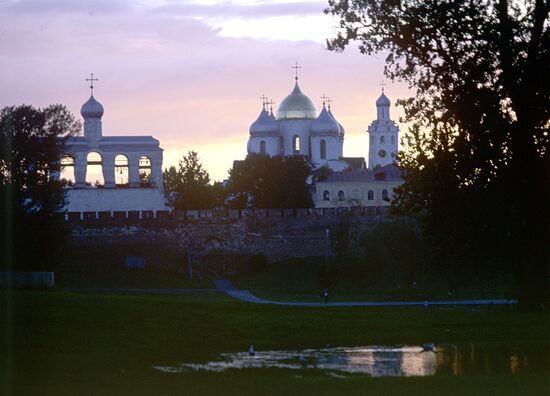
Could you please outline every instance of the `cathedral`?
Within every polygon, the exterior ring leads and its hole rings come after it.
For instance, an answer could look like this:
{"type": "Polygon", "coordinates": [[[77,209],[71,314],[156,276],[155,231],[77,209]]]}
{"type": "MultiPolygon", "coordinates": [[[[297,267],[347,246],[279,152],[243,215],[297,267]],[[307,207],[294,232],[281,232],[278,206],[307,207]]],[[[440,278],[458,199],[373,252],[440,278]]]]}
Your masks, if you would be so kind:
{"type": "Polygon", "coordinates": [[[332,172],[326,180],[316,182],[313,198],[316,207],[351,206],[387,206],[391,200],[394,188],[403,183],[401,172],[397,168],[395,163],[398,151],[398,126],[390,117],[391,102],[383,90],[376,102],[377,117],[368,128],[369,142],[368,169],[363,158],[345,157],[343,151],[345,130],[332,113],[329,98],[323,97],[322,110],[318,113],[313,101],[301,91],[296,74],[294,87],[291,93],[282,100],[275,114],[268,105],[272,104],[264,99],[259,116],[250,126],[247,152],[273,156],[280,155],[286,156],[299,155],[309,160],[314,170],[327,166],[332,172]]]}

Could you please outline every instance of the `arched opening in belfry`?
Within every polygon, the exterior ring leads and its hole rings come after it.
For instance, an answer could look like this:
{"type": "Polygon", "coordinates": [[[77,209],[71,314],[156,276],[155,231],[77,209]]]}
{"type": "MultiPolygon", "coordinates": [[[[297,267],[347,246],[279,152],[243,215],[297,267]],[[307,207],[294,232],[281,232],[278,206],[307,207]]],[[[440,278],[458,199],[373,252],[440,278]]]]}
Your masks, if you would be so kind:
{"type": "Polygon", "coordinates": [[[70,156],[66,156],[61,159],[61,166],[60,179],[64,184],[66,186],[73,186],[75,183],[75,177],[74,158],[70,156]]]}
{"type": "Polygon", "coordinates": [[[128,159],[124,154],[120,154],[115,157],[115,185],[118,187],[124,187],[128,186],[129,180],[129,164],[128,159]]]}
{"type": "Polygon", "coordinates": [[[139,173],[140,187],[147,187],[151,186],[151,162],[149,158],[145,156],[141,156],[139,159],[139,173]]]}
{"type": "Polygon", "coordinates": [[[86,181],[87,185],[96,187],[100,187],[104,186],[104,180],[102,166],[102,158],[100,154],[96,152],[90,152],[87,156],[86,181]]]}
{"type": "Polygon", "coordinates": [[[266,143],[263,139],[261,142],[260,140],[260,154],[264,154],[265,156],[266,152],[266,143]]]}
{"type": "Polygon", "coordinates": [[[320,158],[324,160],[326,159],[326,141],[323,139],[321,139],[320,144],[320,158]]]}
{"type": "Polygon", "coordinates": [[[301,147],[300,136],[296,135],[294,135],[293,138],[293,151],[295,155],[299,154],[300,152],[301,147]]]}

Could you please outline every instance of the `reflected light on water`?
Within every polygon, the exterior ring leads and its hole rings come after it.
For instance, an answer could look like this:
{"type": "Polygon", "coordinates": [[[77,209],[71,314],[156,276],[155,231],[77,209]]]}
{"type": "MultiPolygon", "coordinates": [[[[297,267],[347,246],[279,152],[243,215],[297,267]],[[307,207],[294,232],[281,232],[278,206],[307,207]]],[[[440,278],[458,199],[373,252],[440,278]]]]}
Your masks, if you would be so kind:
{"type": "Polygon", "coordinates": [[[482,374],[486,375],[495,373],[510,374],[531,371],[548,371],[550,366],[546,352],[548,348],[528,344],[520,346],[505,344],[466,344],[437,346],[436,351],[424,351],[421,346],[370,346],[364,347],[309,349],[298,351],[258,351],[252,356],[247,352],[221,354],[219,360],[202,364],[196,363],[187,363],[176,366],[156,366],[155,369],[168,373],[177,373],[202,370],[219,372],[229,369],[263,368],[304,369],[312,369],[323,370],[332,375],[336,372],[354,374],[364,374],[375,377],[392,376],[431,376],[441,374],[465,375],[472,374],[482,374]]]}

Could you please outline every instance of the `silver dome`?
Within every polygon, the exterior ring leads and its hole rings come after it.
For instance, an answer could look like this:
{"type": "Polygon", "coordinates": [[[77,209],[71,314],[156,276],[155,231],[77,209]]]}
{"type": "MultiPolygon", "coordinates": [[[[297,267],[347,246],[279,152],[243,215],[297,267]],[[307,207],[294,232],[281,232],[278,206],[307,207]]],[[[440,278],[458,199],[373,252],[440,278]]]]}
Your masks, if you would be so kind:
{"type": "Polygon", "coordinates": [[[297,81],[296,82],[294,89],[281,103],[277,111],[276,119],[315,119],[317,116],[317,111],[314,104],[309,97],[302,93],[297,81]]]}

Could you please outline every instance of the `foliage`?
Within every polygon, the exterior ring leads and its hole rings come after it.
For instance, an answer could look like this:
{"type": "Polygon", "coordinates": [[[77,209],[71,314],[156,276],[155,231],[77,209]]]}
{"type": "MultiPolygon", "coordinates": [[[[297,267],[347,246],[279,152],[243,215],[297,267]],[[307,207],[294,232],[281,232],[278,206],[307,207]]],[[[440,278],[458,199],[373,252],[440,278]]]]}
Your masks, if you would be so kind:
{"type": "Polygon", "coordinates": [[[61,158],[65,153],[65,141],[80,130],[80,125],[66,108],[60,105],[52,105],[43,109],[36,109],[28,105],[6,107],[0,110],[0,206],[3,210],[0,214],[0,249],[3,263],[6,268],[21,269],[45,269],[50,265],[63,246],[67,230],[61,215],[66,202],[63,182],[56,179],[61,169],[61,158]]]}
{"type": "Polygon", "coordinates": [[[240,194],[247,193],[253,196],[253,207],[260,208],[306,208],[312,206],[311,198],[307,182],[310,172],[310,165],[304,158],[297,156],[284,157],[280,156],[272,157],[260,154],[249,154],[244,161],[235,162],[233,167],[229,172],[229,191],[234,194],[240,194]]]}
{"type": "MultiPolygon", "coordinates": [[[[550,1],[420,1],[330,0],[328,12],[340,17],[340,32],[329,44],[330,49],[341,50],[354,39],[360,42],[360,51],[366,54],[387,53],[385,73],[388,78],[403,80],[416,90],[415,97],[399,101],[405,112],[404,121],[412,125],[404,139],[405,151],[399,155],[400,165],[409,170],[405,183],[398,191],[393,207],[402,212],[424,212],[425,229],[433,240],[436,252],[444,262],[466,265],[481,257],[486,259],[505,258],[515,269],[518,283],[517,296],[524,305],[532,307],[543,302],[548,291],[548,228],[545,220],[549,215],[549,187],[550,79],[540,77],[550,75],[550,1]]],[[[471,264],[463,270],[476,271],[471,264]]]]}
{"type": "Polygon", "coordinates": [[[219,194],[220,185],[218,183],[214,188],[209,184],[210,180],[208,172],[203,167],[196,151],[191,151],[179,161],[177,169],[173,166],[163,172],[165,192],[166,191],[175,193],[174,208],[181,210],[194,210],[212,208],[221,199],[213,193],[219,194]]]}

